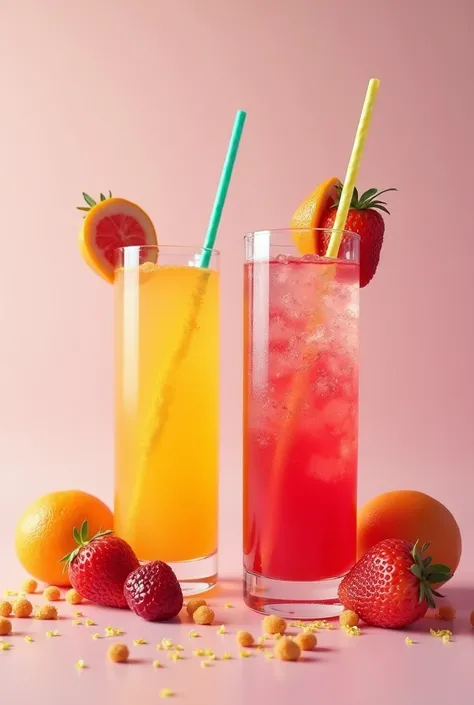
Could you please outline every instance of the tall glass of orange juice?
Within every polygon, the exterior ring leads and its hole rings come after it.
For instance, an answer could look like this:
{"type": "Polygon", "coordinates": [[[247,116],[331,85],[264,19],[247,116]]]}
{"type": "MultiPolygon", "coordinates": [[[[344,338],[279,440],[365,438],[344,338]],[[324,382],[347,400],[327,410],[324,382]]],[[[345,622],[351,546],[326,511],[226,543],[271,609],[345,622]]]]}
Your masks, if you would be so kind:
{"type": "Polygon", "coordinates": [[[218,334],[219,292],[218,253],[213,251],[209,268],[200,268],[201,249],[189,247],[164,247],[132,246],[119,249],[115,273],[116,409],[115,531],[133,547],[140,561],[162,560],[172,565],[186,595],[208,590],[216,582],[217,568],[218,494],[218,391],[219,349],[218,334]]]}

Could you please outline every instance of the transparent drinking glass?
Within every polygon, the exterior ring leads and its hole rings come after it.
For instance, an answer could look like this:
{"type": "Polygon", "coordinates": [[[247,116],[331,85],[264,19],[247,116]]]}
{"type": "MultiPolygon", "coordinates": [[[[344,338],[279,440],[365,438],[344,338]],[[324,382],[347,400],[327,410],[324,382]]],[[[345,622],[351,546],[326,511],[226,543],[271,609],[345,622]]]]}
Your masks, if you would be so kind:
{"type": "Polygon", "coordinates": [[[132,246],[119,249],[114,282],[115,294],[116,388],[115,477],[115,531],[132,546],[140,561],[163,560],[172,566],[186,594],[196,594],[215,585],[217,572],[218,480],[219,314],[219,254],[213,250],[209,268],[199,267],[202,252],[200,248],[169,246],[132,246]]]}
{"type": "Polygon", "coordinates": [[[341,609],[337,597],[338,584],[355,562],[358,419],[359,260],[359,240],[357,235],[344,231],[337,260],[311,254],[303,255],[299,251],[325,251],[331,232],[322,230],[267,230],[247,235],[245,239],[246,260],[244,267],[244,418],[243,441],[244,469],[244,589],[246,604],[259,611],[294,618],[318,619],[337,615],[341,609]]]}

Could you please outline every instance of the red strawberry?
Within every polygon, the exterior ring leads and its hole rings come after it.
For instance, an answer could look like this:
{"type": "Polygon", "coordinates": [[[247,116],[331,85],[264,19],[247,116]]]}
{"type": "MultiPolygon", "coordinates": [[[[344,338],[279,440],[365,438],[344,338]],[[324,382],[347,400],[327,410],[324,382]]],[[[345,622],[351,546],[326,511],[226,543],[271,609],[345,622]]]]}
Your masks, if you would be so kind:
{"type": "Polygon", "coordinates": [[[417,543],[413,545],[401,539],[387,539],[372,547],[341,581],[338,593],[344,608],[355,611],[364,622],[375,626],[393,628],[404,627],[423,617],[429,606],[435,607],[433,596],[443,597],[431,587],[435,584],[450,579],[450,570],[447,566],[440,564],[431,565],[431,557],[422,558],[422,554],[428,549],[429,543],[425,544],[419,552],[417,543]]]}
{"type": "MultiPolygon", "coordinates": [[[[379,210],[389,214],[385,201],[379,200],[379,196],[383,193],[397,189],[388,189],[379,192],[376,188],[369,189],[359,197],[358,190],[354,188],[351,205],[345,227],[346,230],[360,234],[360,287],[365,287],[373,277],[378,266],[385,228],[384,220],[379,210]]],[[[343,185],[337,187],[338,195],[333,205],[322,214],[318,227],[330,229],[333,227],[343,185]]],[[[321,256],[325,254],[329,241],[330,233],[326,233],[320,238],[318,252],[321,256]]]]}
{"type": "Polygon", "coordinates": [[[183,597],[181,587],[171,567],[162,561],[154,561],[141,566],[128,576],[124,589],[124,594],[130,609],[143,618],[149,621],[163,621],[171,619],[177,615],[183,606],[183,597]]]}
{"type": "Polygon", "coordinates": [[[112,530],[100,531],[92,538],[88,540],[88,525],[86,520],[82,525],[79,532],[75,527],[73,534],[78,546],[72,553],[66,555],[62,560],[68,566],[71,585],[85,598],[95,603],[111,607],[127,608],[127,604],[123,592],[123,587],[127,576],[139,566],[139,562],[131,547],[123,540],[113,535],[112,530]]]}

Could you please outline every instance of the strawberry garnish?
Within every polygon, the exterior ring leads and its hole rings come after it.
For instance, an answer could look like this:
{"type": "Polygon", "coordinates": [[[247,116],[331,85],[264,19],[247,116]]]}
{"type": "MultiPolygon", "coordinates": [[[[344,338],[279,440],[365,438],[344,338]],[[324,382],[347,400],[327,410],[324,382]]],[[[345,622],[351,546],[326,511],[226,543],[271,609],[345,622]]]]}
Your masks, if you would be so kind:
{"type": "MultiPolygon", "coordinates": [[[[389,214],[386,202],[380,199],[381,195],[387,192],[397,190],[392,188],[379,191],[375,188],[369,189],[360,196],[356,188],[354,189],[345,229],[358,234],[360,238],[360,286],[364,287],[370,282],[374,275],[379,262],[385,228],[384,220],[379,210],[389,214]]],[[[336,196],[333,202],[323,214],[319,223],[319,227],[329,230],[333,227],[342,190],[342,184],[336,187],[336,196]]],[[[330,231],[319,238],[318,253],[323,257],[329,243],[330,231]]]]}
{"type": "Polygon", "coordinates": [[[124,595],[131,610],[146,620],[151,621],[165,621],[177,616],[183,605],[183,597],[181,587],[171,567],[162,561],[152,561],[141,566],[128,576],[124,588],[124,595]]]}
{"type": "Polygon", "coordinates": [[[139,566],[139,561],[132,549],[125,541],[113,535],[112,530],[100,531],[89,540],[88,535],[88,522],[84,521],[80,530],[74,527],[73,534],[77,546],[72,552],[64,556],[61,560],[68,569],[70,583],[81,596],[91,601],[104,606],[126,608],[127,603],[123,593],[123,587],[127,576],[139,566]]]}
{"type": "Polygon", "coordinates": [[[431,544],[425,543],[419,551],[417,542],[413,545],[403,540],[395,539],[388,539],[377,544],[365,554],[344,578],[339,587],[339,597],[345,609],[353,610],[368,624],[381,627],[392,628],[405,627],[424,616],[429,607],[435,607],[434,597],[444,597],[434,589],[434,585],[448,580],[451,576],[449,568],[442,564],[432,564],[430,556],[422,557],[431,544]]]}

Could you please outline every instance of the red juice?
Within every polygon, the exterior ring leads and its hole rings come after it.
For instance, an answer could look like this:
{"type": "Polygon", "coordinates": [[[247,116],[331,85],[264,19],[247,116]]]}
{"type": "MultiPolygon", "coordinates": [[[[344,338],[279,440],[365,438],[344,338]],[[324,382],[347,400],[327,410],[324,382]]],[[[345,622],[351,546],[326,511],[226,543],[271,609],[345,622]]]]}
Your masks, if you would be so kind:
{"type": "Polygon", "coordinates": [[[244,291],[244,568],[251,574],[284,581],[320,581],[344,575],[355,562],[356,539],[357,443],[358,407],[358,327],[359,265],[352,261],[322,259],[314,255],[295,257],[280,255],[272,259],[245,263],[244,291]]]}

